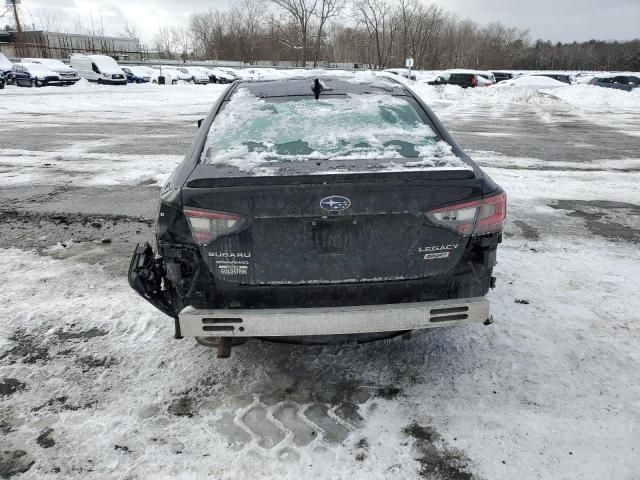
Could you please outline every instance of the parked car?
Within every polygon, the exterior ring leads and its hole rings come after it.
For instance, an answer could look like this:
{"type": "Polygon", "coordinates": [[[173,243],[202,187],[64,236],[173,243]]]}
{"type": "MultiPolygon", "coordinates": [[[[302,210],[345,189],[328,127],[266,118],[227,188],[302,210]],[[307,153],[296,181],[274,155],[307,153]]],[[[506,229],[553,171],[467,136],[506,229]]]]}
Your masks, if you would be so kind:
{"type": "Polygon", "coordinates": [[[175,69],[183,73],[191,76],[193,83],[198,84],[209,84],[209,77],[208,73],[204,72],[197,67],[186,67],[180,66],[175,69]]]}
{"type": "Polygon", "coordinates": [[[497,83],[496,79],[493,73],[488,71],[477,71],[478,78],[479,84],[478,82],[478,86],[488,86],[493,85],[497,83]]]}
{"type": "Polygon", "coordinates": [[[597,76],[596,74],[588,73],[581,73],[576,76],[576,84],[590,84],[593,79],[597,76]]]}
{"type": "Polygon", "coordinates": [[[240,78],[238,71],[232,68],[228,67],[216,67],[215,70],[218,70],[230,76],[234,79],[234,81],[240,78]]]}
{"type": "Polygon", "coordinates": [[[37,63],[45,66],[50,70],[56,72],[59,76],[62,83],[66,85],[72,85],[78,82],[80,79],[78,72],[61,61],[56,59],[44,58],[23,58],[21,63],[37,63]]]}
{"type": "Polygon", "coordinates": [[[640,86],[640,74],[606,74],[604,75],[599,75],[595,76],[590,80],[590,84],[601,87],[618,89],[628,91],[632,91],[640,86]]]}
{"type": "Polygon", "coordinates": [[[462,150],[422,99],[398,81],[331,76],[232,83],[203,120],[186,158],[171,175],[160,196],[155,246],[137,246],[127,275],[132,289],[175,321],[175,336],[197,337],[201,343],[218,347],[218,356],[229,356],[231,344],[254,337],[303,343],[376,340],[412,330],[474,322],[491,324],[486,293],[495,283],[492,273],[506,213],[506,194],[462,150]]]}
{"type": "MultiPolygon", "coordinates": [[[[131,67],[136,69],[139,73],[139,74],[144,76],[144,78],[149,78],[148,82],[155,84],[159,83],[157,78],[161,75],[159,67],[153,68],[145,65],[143,66],[139,66],[131,67]]],[[[162,72],[166,84],[176,84],[178,80],[174,78],[163,69],[162,72]]]]}
{"type": "Polygon", "coordinates": [[[223,84],[232,83],[237,80],[237,76],[226,71],[218,68],[196,67],[202,70],[205,74],[209,76],[209,82],[214,83],[223,84]]]}
{"type": "Polygon", "coordinates": [[[128,83],[148,83],[151,79],[151,75],[147,72],[143,70],[138,67],[132,66],[128,66],[126,67],[122,67],[122,69],[125,73],[128,83]]]}
{"type": "Polygon", "coordinates": [[[13,82],[16,86],[29,87],[41,87],[49,85],[61,85],[62,83],[61,79],[58,73],[51,70],[45,65],[33,63],[13,63],[12,74],[13,82]]]}
{"type": "Polygon", "coordinates": [[[514,78],[514,76],[512,73],[503,71],[492,71],[491,73],[493,74],[495,79],[497,83],[514,78]]]}
{"type": "Polygon", "coordinates": [[[5,82],[10,83],[9,78],[10,75],[12,71],[13,65],[13,64],[4,54],[0,53],[0,72],[2,72],[3,73],[5,78],[5,82]]]}
{"type": "Polygon", "coordinates": [[[184,73],[174,68],[164,67],[162,70],[162,74],[166,76],[167,75],[171,76],[175,81],[174,83],[172,80],[172,84],[176,84],[180,82],[190,83],[194,82],[192,76],[184,73]]]}
{"type": "Polygon", "coordinates": [[[435,80],[428,82],[429,85],[456,85],[465,88],[473,88],[489,84],[489,81],[480,76],[476,71],[466,70],[450,70],[439,73],[435,80]]]}
{"type": "Polygon", "coordinates": [[[174,66],[162,66],[162,74],[164,75],[168,74],[172,76],[176,81],[175,83],[182,82],[190,83],[194,83],[193,75],[184,72],[180,70],[174,66]]]}
{"type": "Polygon", "coordinates": [[[160,76],[164,77],[164,83],[168,85],[176,85],[180,80],[179,75],[181,75],[181,72],[169,69],[163,68],[161,73],[160,70],[156,70],[155,74],[151,78],[151,83],[155,84],[159,83],[159,78],[160,76]]]}
{"type": "Polygon", "coordinates": [[[139,65],[134,67],[147,76],[151,77],[156,73],[158,72],[158,69],[147,65],[139,65]]]}
{"type": "Polygon", "coordinates": [[[498,83],[495,87],[496,88],[521,87],[537,91],[545,89],[551,89],[555,88],[566,87],[566,83],[551,78],[543,75],[523,75],[512,79],[498,83]]]}
{"type": "Polygon", "coordinates": [[[112,57],[104,55],[89,55],[77,54],[70,57],[71,66],[78,71],[79,75],[89,81],[103,84],[126,85],[127,81],[126,74],[112,57]]]}
{"type": "Polygon", "coordinates": [[[393,75],[399,76],[410,80],[416,81],[417,79],[416,74],[412,72],[410,74],[408,69],[404,68],[393,68],[389,69],[381,70],[384,72],[389,73],[393,75]]]}
{"type": "Polygon", "coordinates": [[[565,73],[544,72],[542,73],[536,73],[531,76],[544,76],[562,82],[566,84],[574,84],[577,78],[573,75],[565,73]]]}

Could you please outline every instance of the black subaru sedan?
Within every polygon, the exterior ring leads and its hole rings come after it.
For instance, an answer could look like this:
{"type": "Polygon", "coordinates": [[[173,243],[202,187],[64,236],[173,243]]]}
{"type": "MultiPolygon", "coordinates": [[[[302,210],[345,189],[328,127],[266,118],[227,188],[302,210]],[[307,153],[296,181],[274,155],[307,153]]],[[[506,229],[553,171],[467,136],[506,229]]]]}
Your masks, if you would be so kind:
{"type": "Polygon", "coordinates": [[[252,337],[311,343],[375,340],[414,330],[474,322],[491,324],[487,292],[496,283],[492,273],[506,215],[506,194],[461,149],[427,105],[405,85],[387,77],[356,75],[349,77],[297,78],[231,84],[203,120],[188,152],[162,190],[154,245],[137,246],[129,271],[129,283],[142,296],[175,321],[176,337],[191,336],[218,348],[218,356],[228,356],[231,346],[252,337]]]}

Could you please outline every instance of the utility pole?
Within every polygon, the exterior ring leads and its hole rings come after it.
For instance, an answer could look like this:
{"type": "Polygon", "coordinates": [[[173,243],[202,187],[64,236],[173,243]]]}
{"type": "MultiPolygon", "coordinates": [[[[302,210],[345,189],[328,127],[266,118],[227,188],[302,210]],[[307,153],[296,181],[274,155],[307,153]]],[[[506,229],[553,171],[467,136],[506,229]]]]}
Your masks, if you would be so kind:
{"type": "Polygon", "coordinates": [[[20,0],[10,0],[13,8],[14,17],[16,25],[16,56],[20,57],[24,56],[23,35],[22,26],[21,26],[17,4],[20,0]]]}
{"type": "Polygon", "coordinates": [[[10,0],[12,4],[14,15],[15,20],[16,24],[16,28],[18,33],[22,33],[22,29],[21,24],[19,19],[19,15],[17,7],[17,2],[20,0],[10,0]]]}

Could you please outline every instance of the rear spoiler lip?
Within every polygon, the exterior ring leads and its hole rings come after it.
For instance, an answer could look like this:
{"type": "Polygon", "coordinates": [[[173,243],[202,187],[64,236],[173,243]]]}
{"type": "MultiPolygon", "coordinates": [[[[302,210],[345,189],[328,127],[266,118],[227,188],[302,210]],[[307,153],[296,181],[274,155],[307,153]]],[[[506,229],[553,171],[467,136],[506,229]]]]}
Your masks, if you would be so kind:
{"type": "Polygon", "coordinates": [[[346,183],[371,183],[395,181],[400,182],[413,182],[439,180],[469,180],[477,178],[474,170],[464,169],[447,169],[395,172],[346,173],[279,176],[249,176],[227,177],[214,176],[213,171],[219,174],[219,169],[212,165],[200,164],[193,171],[184,186],[188,188],[204,188],[227,187],[288,185],[319,184],[329,183],[333,184],[346,183]]]}

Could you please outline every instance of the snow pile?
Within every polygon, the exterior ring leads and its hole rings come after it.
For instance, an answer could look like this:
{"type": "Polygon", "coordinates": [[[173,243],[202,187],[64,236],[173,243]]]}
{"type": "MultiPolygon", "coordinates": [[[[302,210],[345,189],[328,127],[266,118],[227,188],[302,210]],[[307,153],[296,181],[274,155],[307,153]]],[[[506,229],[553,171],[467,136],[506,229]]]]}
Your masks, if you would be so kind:
{"type": "Polygon", "coordinates": [[[560,101],[565,105],[569,107],[571,112],[582,119],[608,128],[612,128],[629,136],[640,137],[640,117],[638,113],[640,109],[640,87],[629,92],[617,89],[588,85],[579,84],[545,92],[551,97],[560,101]]]}
{"type": "Polygon", "coordinates": [[[640,109],[640,87],[630,92],[614,89],[588,85],[570,85],[560,82],[552,87],[544,86],[533,88],[518,85],[502,86],[505,81],[494,86],[463,89],[454,85],[436,86],[416,84],[411,87],[440,117],[448,127],[455,128],[457,119],[476,117],[480,114],[495,117],[513,116],[517,122],[524,116],[514,114],[525,108],[549,123],[570,121],[572,117],[584,121],[616,129],[622,133],[633,136],[640,136],[640,118],[637,113],[640,109]]]}
{"type": "Polygon", "coordinates": [[[628,110],[636,112],[640,112],[640,87],[629,92],[622,90],[611,88],[604,88],[599,86],[578,84],[579,85],[567,86],[560,89],[556,89],[549,93],[560,100],[570,105],[583,109],[587,109],[594,112],[599,111],[607,112],[628,110]]]}
{"type": "Polygon", "coordinates": [[[471,106],[479,107],[483,104],[488,105],[519,103],[536,103],[542,105],[553,103],[546,95],[530,88],[515,85],[508,88],[498,88],[499,84],[490,87],[464,88],[455,85],[433,86],[426,84],[417,84],[411,87],[428,105],[457,106],[464,108],[471,106]]]}
{"type": "Polygon", "coordinates": [[[90,84],[90,83],[87,79],[83,78],[81,78],[74,84],[69,86],[68,88],[75,88],[73,89],[79,88],[87,88],[90,84]]]}

